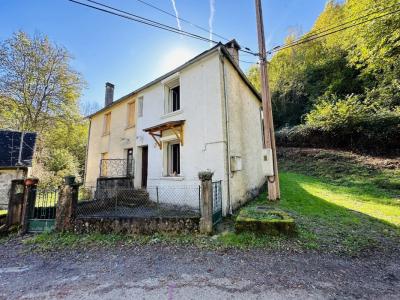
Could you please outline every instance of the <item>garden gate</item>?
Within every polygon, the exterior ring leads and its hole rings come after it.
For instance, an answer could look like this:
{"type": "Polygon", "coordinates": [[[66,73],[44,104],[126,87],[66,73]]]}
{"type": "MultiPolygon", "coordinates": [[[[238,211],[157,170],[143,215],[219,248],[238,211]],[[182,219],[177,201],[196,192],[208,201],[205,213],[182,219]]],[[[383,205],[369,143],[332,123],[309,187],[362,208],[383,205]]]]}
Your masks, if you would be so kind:
{"type": "Polygon", "coordinates": [[[41,190],[36,188],[38,187],[34,186],[29,189],[28,200],[28,225],[27,232],[37,232],[50,231],[55,228],[56,209],[58,198],[58,190],[41,190]]]}
{"type": "Polygon", "coordinates": [[[213,225],[215,225],[219,223],[222,219],[222,181],[217,181],[212,183],[213,189],[213,213],[212,217],[213,225]]]}

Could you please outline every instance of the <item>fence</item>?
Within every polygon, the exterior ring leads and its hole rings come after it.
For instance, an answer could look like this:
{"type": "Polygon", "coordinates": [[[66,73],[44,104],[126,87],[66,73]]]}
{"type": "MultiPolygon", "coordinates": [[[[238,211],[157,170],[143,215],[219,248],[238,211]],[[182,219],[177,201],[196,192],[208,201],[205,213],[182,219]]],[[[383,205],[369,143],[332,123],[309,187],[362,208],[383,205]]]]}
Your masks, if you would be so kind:
{"type": "Polygon", "coordinates": [[[30,207],[29,215],[29,219],[55,219],[56,215],[56,207],[58,199],[58,190],[43,190],[39,188],[36,192],[35,199],[32,203],[32,207],[30,207]]]}
{"type": "Polygon", "coordinates": [[[162,217],[166,218],[171,217],[185,218],[200,217],[200,186],[195,185],[193,186],[155,186],[147,187],[146,190],[120,187],[116,188],[81,188],[79,194],[76,214],[78,218],[157,218],[162,217]]]}
{"type": "Polygon", "coordinates": [[[212,220],[214,225],[218,223],[222,220],[222,181],[217,181],[212,183],[213,189],[213,213],[212,220]]]}

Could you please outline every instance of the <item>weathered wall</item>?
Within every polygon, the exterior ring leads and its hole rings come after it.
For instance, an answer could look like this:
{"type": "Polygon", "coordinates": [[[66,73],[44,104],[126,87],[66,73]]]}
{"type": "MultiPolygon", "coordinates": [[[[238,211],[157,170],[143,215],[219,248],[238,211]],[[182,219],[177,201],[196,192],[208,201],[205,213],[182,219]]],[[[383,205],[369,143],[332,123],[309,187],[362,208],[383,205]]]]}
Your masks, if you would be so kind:
{"type": "Polygon", "coordinates": [[[20,169],[18,172],[16,169],[0,169],[0,210],[6,210],[7,208],[8,203],[9,199],[9,195],[8,192],[11,186],[11,181],[14,179],[21,179],[24,177],[25,171],[20,169]]]}
{"type": "Polygon", "coordinates": [[[159,218],[145,219],[139,218],[135,219],[131,218],[123,219],[76,219],[74,223],[74,231],[78,233],[94,233],[92,232],[107,233],[140,234],[152,234],[158,232],[181,233],[189,233],[198,232],[199,226],[199,218],[188,218],[184,219],[178,218],[159,218]]]}
{"type": "MultiPolygon", "coordinates": [[[[198,171],[210,170],[214,172],[214,180],[222,180],[224,176],[224,142],[221,119],[222,111],[221,105],[218,54],[215,52],[181,71],[175,75],[180,77],[181,110],[165,115],[164,106],[164,84],[160,82],[142,91],[137,97],[143,96],[143,117],[139,117],[137,121],[137,141],[135,181],[135,186],[139,186],[141,182],[141,154],[140,147],[148,145],[148,186],[199,186],[198,171]],[[184,144],[181,148],[181,175],[177,177],[170,177],[164,176],[163,152],[148,133],[143,132],[143,129],[169,121],[185,120],[184,131],[184,144]]],[[[198,206],[198,194],[186,200],[188,205],[198,206]]]]}
{"type": "MultiPolygon", "coordinates": [[[[225,58],[227,99],[229,110],[230,156],[241,156],[243,169],[231,174],[227,173],[228,165],[225,129],[224,92],[223,72],[218,51],[216,51],[161,82],[156,83],[139,92],[134,98],[143,97],[143,116],[137,118],[135,128],[126,130],[128,99],[112,107],[111,134],[107,136],[102,136],[104,115],[107,111],[92,117],[91,134],[89,145],[86,185],[94,185],[99,173],[99,163],[102,152],[109,152],[109,158],[124,158],[125,149],[133,147],[135,159],[135,187],[140,187],[142,170],[141,159],[141,147],[148,146],[148,174],[147,187],[187,186],[199,186],[198,172],[208,170],[214,172],[213,181],[222,180],[224,215],[228,212],[228,202],[227,184],[229,175],[231,182],[231,200],[233,208],[251,197],[266,179],[267,164],[264,160],[264,151],[262,145],[260,111],[261,103],[239,75],[229,61],[225,58]],[[165,154],[148,133],[143,132],[143,129],[166,122],[185,119],[184,132],[184,144],[181,148],[181,176],[171,177],[165,176],[165,154]],[[165,84],[171,78],[180,78],[181,108],[178,112],[165,114],[165,84]]],[[[187,205],[198,206],[198,195],[187,197],[187,205]]]]}
{"type": "Polygon", "coordinates": [[[266,179],[267,163],[264,159],[265,152],[262,142],[262,134],[260,113],[261,103],[260,101],[243,81],[238,73],[231,64],[225,59],[227,102],[228,102],[229,124],[228,126],[230,138],[230,156],[237,156],[241,157],[242,163],[242,170],[231,173],[231,195],[232,209],[236,208],[255,195],[266,179]]]}
{"type": "Polygon", "coordinates": [[[86,166],[85,183],[86,186],[96,186],[96,180],[100,174],[100,165],[101,153],[108,152],[108,159],[126,159],[126,149],[132,148],[135,149],[135,145],[136,127],[128,127],[128,103],[136,98],[132,97],[124,101],[109,108],[110,109],[96,115],[91,118],[90,135],[88,149],[86,166]],[[104,115],[111,111],[111,121],[110,134],[106,135],[103,135],[104,115]]]}

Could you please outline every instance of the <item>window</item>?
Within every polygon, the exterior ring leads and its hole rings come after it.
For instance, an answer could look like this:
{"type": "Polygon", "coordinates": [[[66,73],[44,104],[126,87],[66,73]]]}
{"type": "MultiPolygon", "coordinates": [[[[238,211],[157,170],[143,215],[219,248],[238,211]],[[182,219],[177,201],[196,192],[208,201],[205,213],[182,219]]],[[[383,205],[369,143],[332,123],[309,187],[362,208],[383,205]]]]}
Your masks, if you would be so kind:
{"type": "Polygon", "coordinates": [[[265,134],[264,119],[263,110],[261,106],[260,111],[260,115],[261,131],[261,136],[263,148],[266,148],[265,138],[265,134]]]}
{"type": "Polygon", "coordinates": [[[165,96],[166,94],[165,103],[165,113],[169,113],[180,110],[181,106],[180,101],[180,85],[179,78],[178,78],[165,84],[165,96]]]}
{"type": "Polygon", "coordinates": [[[180,109],[180,86],[176,86],[176,87],[170,89],[170,96],[169,94],[170,102],[170,112],[172,112],[176,111],[180,109]]]}
{"type": "Polygon", "coordinates": [[[138,117],[142,117],[143,115],[143,96],[142,96],[138,98],[138,117]]]}
{"type": "Polygon", "coordinates": [[[134,169],[133,154],[133,149],[131,148],[129,149],[127,149],[127,175],[128,177],[132,177],[134,173],[134,169]]]}
{"type": "Polygon", "coordinates": [[[168,154],[167,152],[168,158],[167,166],[168,168],[168,175],[171,176],[178,176],[180,173],[180,146],[179,142],[168,143],[168,150],[167,148],[168,154]]]}
{"type": "Polygon", "coordinates": [[[135,124],[135,102],[133,101],[134,102],[130,102],[127,104],[128,110],[128,114],[127,127],[133,127],[135,124]]]}
{"type": "Polygon", "coordinates": [[[103,134],[103,135],[107,135],[110,134],[111,115],[111,112],[109,112],[105,114],[104,117],[103,134]]]}
{"type": "Polygon", "coordinates": [[[108,152],[103,152],[105,153],[101,153],[101,160],[100,164],[101,166],[100,170],[101,172],[100,176],[105,177],[107,176],[107,174],[108,152]]]}

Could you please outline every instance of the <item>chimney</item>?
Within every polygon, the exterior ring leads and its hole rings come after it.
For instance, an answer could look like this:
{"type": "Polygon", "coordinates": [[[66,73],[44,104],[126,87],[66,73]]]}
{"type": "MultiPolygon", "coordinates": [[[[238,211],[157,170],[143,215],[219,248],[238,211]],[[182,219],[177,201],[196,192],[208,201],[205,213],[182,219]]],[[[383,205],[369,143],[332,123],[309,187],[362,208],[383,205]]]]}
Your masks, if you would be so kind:
{"type": "Polygon", "coordinates": [[[232,40],[226,43],[225,46],[228,51],[232,57],[235,62],[239,65],[239,51],[241,48],[237,41],[234,39],[232,39],[232,40]]]}
{"type": "Polygon", "coordinates": [[[108,82],[106,83],[105,96],[105,106],[106,106],[110,105],[113,101],[114,95],[114,85],[108,82]]]}

